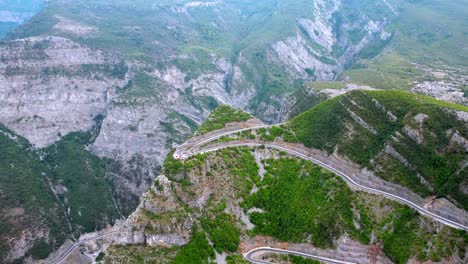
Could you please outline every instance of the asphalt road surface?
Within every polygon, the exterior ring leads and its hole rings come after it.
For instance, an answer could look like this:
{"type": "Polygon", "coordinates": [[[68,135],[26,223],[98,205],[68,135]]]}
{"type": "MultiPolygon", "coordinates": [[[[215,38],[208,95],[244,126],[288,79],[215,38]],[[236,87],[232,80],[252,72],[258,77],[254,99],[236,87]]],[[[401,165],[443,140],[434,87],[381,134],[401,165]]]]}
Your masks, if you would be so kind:
{"type": "Polygon", "coordinates": [[[255,259],[254,256],[257,253],[274,253],[281,254],[294,255],[306,258],[308,258],[316,260],[327,263],[342,264],[356,264],[356,263],[324,257],[295,251],[281,249],[268,247],[261,247],[251,250],[244,254],[244,258],[248,261],[255,264],[270,264],[271,262],[255,259]]]}

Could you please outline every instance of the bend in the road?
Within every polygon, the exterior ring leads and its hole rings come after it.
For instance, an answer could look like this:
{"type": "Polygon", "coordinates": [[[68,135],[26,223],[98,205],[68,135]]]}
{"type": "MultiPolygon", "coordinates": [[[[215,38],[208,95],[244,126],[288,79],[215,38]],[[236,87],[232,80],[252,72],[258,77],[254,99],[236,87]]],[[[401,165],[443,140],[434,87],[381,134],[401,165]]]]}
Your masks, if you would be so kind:
{"type": "Polygon", "coordinates": [[[59,258],[51,263],[55,264],[61,264],[63,260],[65,260],[72,252],[75,249],[82,244],[88,242],[99,239],[103,238],[117,232],[118,231],[110,231],[101,234],[95,237],[87,238],[88,239],[79,240],[73,244],[63,253],[58,257],[59,258]]]}
{"type": "Polygon", "coordinates": [[[266,261],[254,259],[253,256],[257,253],[261,253],[261,252],[281,254],[293,255],[311,259],[322,261],[327,263],[342,264],[356,264],[356,263],[325,257],[323,257],[311,254],[300,252],[295,251],[276,248],[266,247],[260,247],[253,249],[244,254],[244,258],[248,261],[252,263],[259,264],[270,264],[272,263],[266,261]]]}

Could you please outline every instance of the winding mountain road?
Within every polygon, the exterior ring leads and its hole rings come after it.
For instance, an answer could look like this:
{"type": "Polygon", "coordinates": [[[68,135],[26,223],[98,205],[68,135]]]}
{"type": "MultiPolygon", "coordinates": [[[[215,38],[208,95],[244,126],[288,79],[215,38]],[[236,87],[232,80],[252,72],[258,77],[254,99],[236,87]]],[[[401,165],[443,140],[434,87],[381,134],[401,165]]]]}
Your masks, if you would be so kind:
{"type": "MultiPolygon", "coordinates": [[[[177,148],[173,155],[174,159],[186,159],[196,155],[215,151],[231,147],[258,147],[263,146],[267,148],[284,151],[291,155],[310,161],[340,176],[347,184],[363,191],[375,194],[379,194],[391,199],[407,205],[434,220],[451,227],[468,231],[468,226],[464,223],[459,223],[436,214],[413,202],[407,199],[394,194],[363,185],[357,182],[350,176],[340,170],[296,150],[275,144],[275,142],[256,143],[235,141],[225,143],[221,146],[202,148],[205,144],[210,143],[223,137],[246,131],[264,128],[270,128],[273,126],[267,125],[253,127],[223,132],[219,134],[215,134],[206,138],[200,137],[199,141],[185,143],[177,148]],[[201,148],[194,151],[190,149],[201,148]]],[[[259,264],[269,264],[270,262],[259,260],[253,258],[255,254],[264,252],[268,253],[289,254],[322,261],[327,263],[346,264],[356,264],[351,262],[323,257],[300,252],[268,247],[260,247],[251,250],[244,254],[245,259],[252,263],[259,264]]],[[[99,239],[110,235],[118,231],[110,231],[104,232],[95,237],[80,240],[71,245],[51,263],[56,264],[61,264],[72,252],[75,249],[84,243],[99,239]]]]}
{"type": "Polygon", "coordinates": [[[310,254],[294,251],[275,248],[267,247],[259,247],[254,249],[253,249],[244,254],[244,258],[248,261],[255,264],[271,264],[271,262],[260,260],[254,258],[254,255],[260,253],[271,253],[282,254],[293,255],[325,262],[325,263],[342,264],[355,264],[357,263],[339,260],[310,254]]]}
{"type": "Polygon", "coordinates": [[[75,249],[81,245],[81,244],[95,240],[103,238],[112,234],[116,233],[118,231],[110,231],[108,232],[104,232],[95,237],[87,238],[88,239],[79,240],[73,244],[62,253],[60,254],[56,260],[51,261],[51,263],[56,264],[61,264],[63,260],[65,260],[73,251],[75,249]]]}
{"type": "Polygon", "coordinates": [[[308,160],[336,174],[346,181],[349,185],[364,191],[375,194],[379,194],[391,199],[407,205],[418,211],[422,214],[427,216],[441,223],[451,227],[468,231],[468,226],[464,223],[459,223],[434,213],[415,203],[407,199],[391,193],[366,186],[357,182],[350,176],[339,170],[312,157],[306,155],[296,150],[277,145],[273,142],[269,143],[259,143],[227,142],[220,146],[219,146],[191,151],[189,149],[203,146],[205,144],[216,140],[224,136],[238,133],[243,131],[262,128],[267,128],[272,126],[262,126],[258,127],[227,132],[204,139],[199,142],[184,145],[174,153],[174,158],[179,159],[184,159],[199,154],[211,152],[230,147],[255,147],[264,146],[267,148],[283,151],[303,159],[308,160]]]}

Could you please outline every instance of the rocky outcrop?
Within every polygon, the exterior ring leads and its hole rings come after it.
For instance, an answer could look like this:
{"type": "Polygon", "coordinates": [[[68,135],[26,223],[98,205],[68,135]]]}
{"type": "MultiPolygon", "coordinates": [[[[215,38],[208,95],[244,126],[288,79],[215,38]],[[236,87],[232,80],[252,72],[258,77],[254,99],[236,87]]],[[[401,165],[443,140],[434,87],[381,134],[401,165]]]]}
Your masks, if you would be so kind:
{"type": "MultiPolygon", "coordinates": [[[[416,85],[412,90],[413,92],[425,94],[439,99],[464,105],[468,105],[468,99],[464,95],[464,90],[460,89],[460,85],[463,86],[463,84],[459,82],[458,83],[452,80],[447,81],[425,81],[416,85]]],[[[464,82],[468,81],[468,76],[463,76],[464,82]]]]}
{"type": "Polygon", "coordinates": [[[383,29],[388,22],[385,17],[378,21],[372,20],[361,14],[359,19],[347,21],[346,18],[342,19],[340,12],[341,1],[337,0],[331,1],[314,1],[314,12],[315,16],[311,19],[301,18],[297,20],[297,25],[299,29],[297,34],[286,39],[277,42],[272,45],[272,51],[269,55],[270,59],[284,66],[292,79],[299,79],[329,81],[333,80],[347,67],[357,58],[361,51],[374,41],[385,41],[392,36],[383,29]],[[347,32],[356,32],[361,36],[357,38],[348,33],[342,34],[338,28],[345,28],[347,32]]]}
{"type": "Polygon", "coordinates": [[[64,38],[54,37],[36,37],[1,43],[0,48],[0,101],[2,105],[0,112],[0,121],[38,147],[45,147],[55,142],[68,133],[75,131],[86,131],[92,128],[95,123],[94,119],[98,116],[105,115],[109,102],[115,94],[115,87],[124,84],[127,67],[116,60],[98,51],[88,48],[64,38]]]}
{"type": "Polygon", "coordinates": [[[314,78],[320,80],[333,80],[336,74],[340,71],[339,67],[333,62],[325,63],[318,58],[314,50],[309,47],[307,43],[301,35],[298,34],[294,37],[290,37],[284,41],[277,42],[272,47],[278,58],[288,71],[289,75],[295,78],[299,78],[310,79],[314,78]]]}
{"type": "Polygon", "coordinates": [[[59,21],[58,23],[54,25],[53,29],[57,30],[57,31],[61,32],[75,36],[82,37],[89,37],[93,34],[97,33],[97,28],[92,26],[87,25],[73,20],[71,19],[59,16],[55,16],[59,21]]]}
{"type": "MultiPolygon", "coordinates": [[[[177,49],[188,42],[203,37],[198,33],[193,36],[187,30],[195,27],[192,20],[198,12],[223,13],[225,7],[232,8],[231,4],[223,1],[194,1],[181,4],[154,4],[151,9],[163,12],[164,17],[181,15],[174,24],[170,21],[162,25],[175,35],[167,39],[143,39],[143,48],[162,47],[158,59],[149,63],[138,57],[128,56],[127,51],[109,49],[105,52],[86,46],[99,39],[100,34],[110,34],[106,25],[60,13],[52,15],[55,23],[46,34],[56,36],[40,36],[0,43],[0,121],[20,135],[25,137],[39,148],[47,147],[70,132],[87,131],[94,127],[97,119],[103,119],[99,133],[88,149],[96,156],[112,159],[108,173],[116,201],[129,214],[139,203],[140,195],[150,187],[154,178],[158,175],[165,156],[173,146],[184,141],[208,115],[213,104],[221,103],[255,112],[257,117],[270,122],[284,121],[298,98],[284,94],[287,86],[298,80],[334,80],[372,41],[385,41],[392,36],[383,29],[388,22],[386,18],[372,19],[360,12],[358,18],[351,21],[338,22],[343,3],[339,0],[327,1],[314,1],[310,16],[297,16],[291,26],[293,33],[265,44],[258,45],[259,57],[248,57],[252,50],[237,50],[237,44],[220,52],[212,47],[201,47],[209,65],[193,71],[191,63],[186,69],[175,63],[175,59],[191,59],[196,63],[199,58],[189,52],[179,55],[177,49]],[[271,83],[265,81],[271,73],[258,70],[257,60],[263,60],[259,64],[278,68],[287,73],[287,81],[276,76],[272,77],[274,84],[280,83],[277,93],[271,94],[268,90],[271,83]],[[338,33],[337,28],[349,32],[357,32],[358,37],[338,33]],[[224,58],[219,54],[236,53],[237,58],[224,58]],[[138,83],[138,76],[144,76],[143,83],[138,83]]],[[[177,244],[177,239],[173,235],[147,237],[136,231],[126,236],[127,241],[157,243],[164,241],[177,244]]],[[[210,26],[220,31],[229,28],[228,21],[218,20],[210,26]]],[[[20,21],[12,14],[0,13],[5,20],[20,21]]],[[[137,36],[143,28],[131,26],[137,36]]],[[[328,91],[331,96],[347,91],[328,91]]],[[[455,133],[452,141],[461,142],[455,133]]],[[[393,6],[384,1],[387,6],[395,13],[393,6]]],[[[131,34],[122,27],[123,34],[131,34]]],[[[94,15],[91,6],[88,13],[94,15]]],[[[236,12],[243,15],[237,6],[236,12]]],[[[145,56],[152,56],[149,51],[145,56]]]]}

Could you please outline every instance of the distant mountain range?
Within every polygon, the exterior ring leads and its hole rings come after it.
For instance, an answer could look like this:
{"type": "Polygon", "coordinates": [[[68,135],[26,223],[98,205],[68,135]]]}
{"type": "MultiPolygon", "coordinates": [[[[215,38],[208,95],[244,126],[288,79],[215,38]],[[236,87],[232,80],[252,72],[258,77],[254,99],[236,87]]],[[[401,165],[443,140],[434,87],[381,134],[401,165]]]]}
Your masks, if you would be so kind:
{"type": "MultiPolygon", "coordinates": [[[[128,0],[80,0],[20,1],[0,1],[0,48],[0,105],[1,141],[10,147],[0,149],[0,155],[7,157],[1,165],[5,172],[0,179],[0,198],[2,221],[0,237],[2,258],[10,262],[16,259],[42,258],[55,249],[67,238],[76,238],[79,234],[99,229],[131,214],[140,203],[141,197],[161,172],[165,157],[175,145],[183,143],[219,105],[225,104],[245,111],[266,123],[283,122],[328,99],[355,90],[402,90],[425,94],[462,105],[468,105],[466,86],[468,72],[466,43],[468,26],[466,0],[445,1],[441,0],[208,0],[199,1],[179,0],[134,1],[128,0]],[[17,178],[34,185],[23,186],[22,181],[11,181],[12,176],[17,178]],[[15,161],[25,161],[15,167],[15,161]],[[16,197],[12,203],[8,197],[16,197]]],[[[464,203],[452,191],[460,185],[459,179],[445,186],[435,180],[416,190],[423,194],[438,190],[459,205],[464,203]]],[[[342,146],[350,132],[341,127],[338,142],[324,142],[326,146],[342,146]]],[[[354,160],[363,166],[371,164],[370,156],[354,160]]],[[[374,142],[374,136],[370,135],[355,144],[374,142]]],[[[398,183],[411,188],[413,183],[400,178],[398,183]]],[[[422,172],[415,168],[412,172],[413,181],[422,172]]]]}
{"type": "Polygon", "coordinates": [[[46,1],[42,0],[2,0],[0,3],[0,39],[10,32],[15,28],[35,15],[45,7],[46,1]]]}

